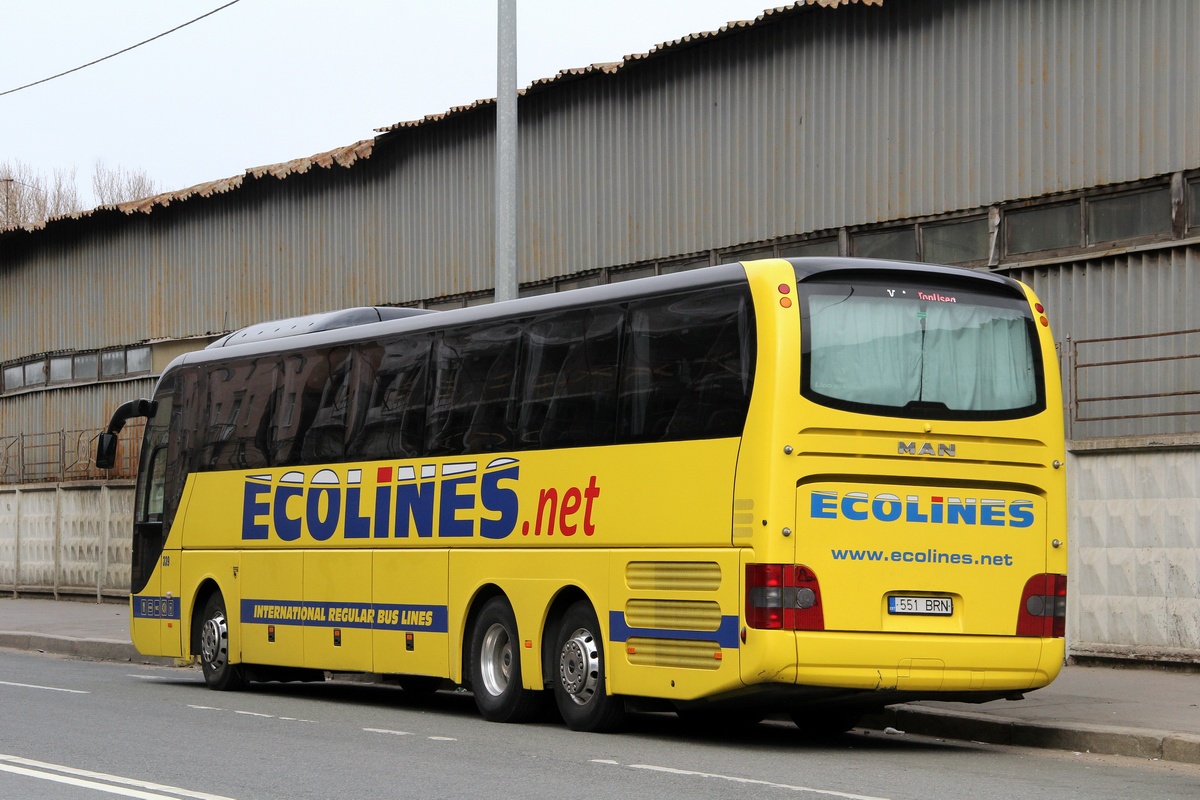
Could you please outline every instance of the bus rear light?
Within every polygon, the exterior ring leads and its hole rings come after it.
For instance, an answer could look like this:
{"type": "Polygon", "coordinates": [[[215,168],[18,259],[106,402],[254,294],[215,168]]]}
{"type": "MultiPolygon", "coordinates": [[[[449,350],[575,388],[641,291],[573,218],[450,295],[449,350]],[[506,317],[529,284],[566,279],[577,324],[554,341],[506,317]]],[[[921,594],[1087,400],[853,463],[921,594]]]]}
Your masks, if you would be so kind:
{"type": "Polygon", "coordinates": [[[1016,635],[1022,636],[1065,638],[1066,598],[1067,580],[1065,575],[1059,574],[1043,573],[1032,577],[1028,580],[1022,593],[1018,617],[1016,635]]]}
{"type": "Polygon", "coordinates": [[[746,623],[750,628],[785,630],[824,630],[824,624],[819,582],[814,572],[808,566],[776,564],[748,564],[746,570],[746,623]]]}

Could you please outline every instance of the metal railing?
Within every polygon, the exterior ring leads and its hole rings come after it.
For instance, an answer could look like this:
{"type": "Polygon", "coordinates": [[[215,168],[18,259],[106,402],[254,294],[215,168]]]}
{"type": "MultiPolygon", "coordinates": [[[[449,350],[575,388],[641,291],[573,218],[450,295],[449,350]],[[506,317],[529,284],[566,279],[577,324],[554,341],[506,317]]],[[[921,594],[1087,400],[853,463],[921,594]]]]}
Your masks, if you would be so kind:
{"type": "Polygon", "coordinates": [[[127,479],[136,477],[137,465],[144,422],[136,421],[127,425],[120,435],[117,459],[114,469],[104,470],[95,466],[96,441],[103,429],[89,429],[13,435],[0,437],[0,485],[16,485],[83,480],[127,479]]]}
{"type": "Polygon", "coordinates": [[[1136,435],[1142,433],[1200,432],[1200,339],[1200,328],[1180,331],[1074,340],[1067,340],[1062,349],[1069,360],[1065,390],[1072,437],[1136,435]]]}

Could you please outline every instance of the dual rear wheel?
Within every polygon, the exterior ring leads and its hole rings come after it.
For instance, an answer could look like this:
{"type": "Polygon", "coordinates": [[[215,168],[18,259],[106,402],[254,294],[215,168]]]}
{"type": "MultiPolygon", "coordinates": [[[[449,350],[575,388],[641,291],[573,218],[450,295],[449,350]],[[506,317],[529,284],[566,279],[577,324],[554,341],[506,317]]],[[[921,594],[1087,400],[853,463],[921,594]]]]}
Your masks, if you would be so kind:
{"type": "MultiPolygon", "coordinates": [[[[605,662],[598,621],[589,603],[579,600],[568,608],[559,625],[554,644],[551,681],[558,710],[566,724],[573,730],[595,732],[615,730],[625,718],[624,701],[608,695],[605,686],[605,662]]],[[[487,601],[478,615],[471,637],[471,674],[472,688],[479,711],[488,720],[502,722],[528,721],[541,713],[545,696],[544,692],[524,688],[520,667],[520,640],[512,608],[506,599],[498,596],[487,601]]]]}

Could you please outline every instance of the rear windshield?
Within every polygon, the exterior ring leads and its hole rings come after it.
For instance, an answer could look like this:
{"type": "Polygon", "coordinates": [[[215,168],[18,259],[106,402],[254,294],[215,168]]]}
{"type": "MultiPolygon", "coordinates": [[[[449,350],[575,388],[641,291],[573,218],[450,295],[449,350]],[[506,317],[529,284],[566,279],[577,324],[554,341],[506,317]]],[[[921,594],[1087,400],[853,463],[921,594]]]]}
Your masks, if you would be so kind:
{"type": "Polygon", "coordinates": [[[815,279],[799,284],[802,306],[802,395],[826,406],[880,415],[953,419],[1009,419],[1033,414],[1045,409],[1040,352],[1035,343],[1036,331],[1027,301],[1022,297],[970,286],[872,278],[864,280],[815,279]]]}

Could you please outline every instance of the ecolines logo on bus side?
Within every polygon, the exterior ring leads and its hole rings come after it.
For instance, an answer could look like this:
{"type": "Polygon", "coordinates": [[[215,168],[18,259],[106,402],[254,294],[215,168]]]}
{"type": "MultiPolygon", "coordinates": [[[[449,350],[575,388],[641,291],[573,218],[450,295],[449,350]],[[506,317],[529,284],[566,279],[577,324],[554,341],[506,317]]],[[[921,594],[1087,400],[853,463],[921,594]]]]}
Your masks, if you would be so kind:
{"type": "Polygon", "coordinates": [[[414,466],[377,467],[374,483],[363,483],[364,469],[347,469],[344,477],[332,468],[322,468],[310,476],[300,469],[287,472],[277,479],[270,474],[250,475],[245,478],[242,527],[242,540],[267,540],[273,534],[285,542],[295,542],[305,535],[316,541],[327,541],[340,531],[343,539],[433,537],[446,538],[480,537],[495,540],[507,538],[520,524],[522,535],[594,535],[593,504],[601,492],[594,475],[586,487],[540,489],[535,518],[521,522],[520,505],[516,489],[520,467],[517,459],[499,457],[481,468],[479,462],[460,462],[414,466]]]}
{"type": "Polygon", "coordinates": [[[903,498],[891,493],[870,494],[860,491],[848,492],[842,495],[835,491],[812,491],[810,497],[810,517],[816,519],[842,519],[852,521],[865,521],[872,518],[882,522],[904,521],[913,523],[977,525],[1028,528],[1034,524],[1033,502],[1026,500],[1005,501],[998,499],[982,499],[933,496],[926,498],[910,495],[903,498]]]}

